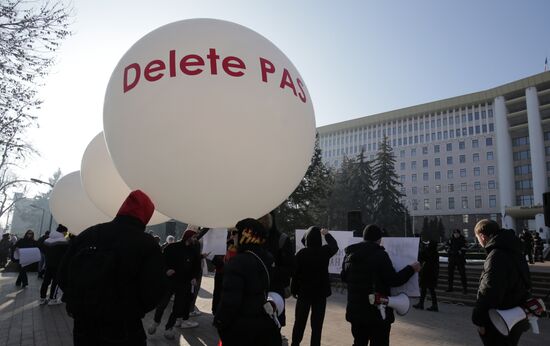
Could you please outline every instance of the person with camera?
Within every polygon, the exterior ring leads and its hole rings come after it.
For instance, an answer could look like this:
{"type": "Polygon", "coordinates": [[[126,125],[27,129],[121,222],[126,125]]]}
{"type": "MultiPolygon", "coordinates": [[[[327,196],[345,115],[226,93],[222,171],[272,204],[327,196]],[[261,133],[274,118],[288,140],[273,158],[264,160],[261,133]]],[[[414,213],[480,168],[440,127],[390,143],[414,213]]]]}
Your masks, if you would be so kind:
{"type": "Polygon", "coordinates": [[[517,345],[523,332],[529,328],[526,320],[517,323],[510,331],[508,336],[501,335],[491,321],[489,315],[489,309],[509,309],[524,304],[530,297],[531,282],[528,264],[524,256],[522,243],[512,230],[501,229],[495,221],[484,219],[477,223],[474,230],[475,235],[481,246],[485,248],[487,255],[481,275],[477,298],[472,314],[472,323],[477,326],[480,337],[484,345],[517,345]]]}
{"type": "Polygon", "coordinates": [[[385,307],[385,318],[382,317],[381,311],[369,301],[369,294],[376,293],[385,296],[390,296],[390,288],[403,285],[412,277],[415,272],[419,272],[421,267],[419,262],[415,262],[396,272],[388,254],[381,245],[382,232],[378,226],[371,224],[364,229],[363,236],[363,242],[348,246],[345,250],[345,256],[341,275],[342,279],[347,285],[348,291],[346,313],[346,320],[351,323],[351,327],[354,340],[354,346],[365,346],[369,343],[373,346],[389,345],[391,325],[395,320],[392,307],[385,307]]]}

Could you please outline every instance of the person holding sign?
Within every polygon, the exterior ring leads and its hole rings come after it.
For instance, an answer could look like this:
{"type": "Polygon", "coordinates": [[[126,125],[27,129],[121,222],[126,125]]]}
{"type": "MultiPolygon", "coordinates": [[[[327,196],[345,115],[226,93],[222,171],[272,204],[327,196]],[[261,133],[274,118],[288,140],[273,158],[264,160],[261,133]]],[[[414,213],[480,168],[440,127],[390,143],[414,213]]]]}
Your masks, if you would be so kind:
{"type": "Polygon", "coordinates": [[[391,325],[395,320],[392,308],[386,307],[384,320],[377,306],[370,304],[369,295],[377,293],[384,296],[391,296],[390,288],[403,285],[412,277],[415,272],[419,272],[421,267],[417,261],[396,272],[388,254],[381,245],[382,232],[377,225],[371,224],[366,227],[363,232],[363,242],[351,245],[346,248],[341,276],[343,281],[347,283],[348,291],[346,314],[346,320],[351,323],[351,327],[354,340],[354,346],[365,346],[370,342],[371,346],[389,345],[389,340],[391,325]]]}
{"type": "MultiPolygon", "coordinates": [[[[37,248],[38,244],[34,237],[34,232],[30,229],[26,231],[26,232],[23,238],[18,240],[14,246],[16,250],[20,249],[33,248],[37,248]]],[[[19,264],[19,272],[18,276],[16,280],[16,286],[20,286],[24,289],[28,284],[28,280],[26,271],[25,266],[30,263],[24,264],[25,261],[21,258],[18,258],[19,264]]]]}
{"type": "Polygon", "coordinates": [[[295,311],[295,321],[292,336],[292,346],[298,346],[302,340],[310,309],[311,309],[311,327],[312,329],[310,345],[321,346],[321,339],[322,329],[325,313],[327,297],[331,295],[328,267],[330,258],[338,252],[338,245],[336,240],[327,230],[312,225],[307,231],[304,237],[306,247],[302,249],[296,254],[295,265],[295,271],[291,283],[291,293],[297,300],[295,311]],[[327,245],[322,245],[322,240],[323,236],[326,241],[327,245]]]}

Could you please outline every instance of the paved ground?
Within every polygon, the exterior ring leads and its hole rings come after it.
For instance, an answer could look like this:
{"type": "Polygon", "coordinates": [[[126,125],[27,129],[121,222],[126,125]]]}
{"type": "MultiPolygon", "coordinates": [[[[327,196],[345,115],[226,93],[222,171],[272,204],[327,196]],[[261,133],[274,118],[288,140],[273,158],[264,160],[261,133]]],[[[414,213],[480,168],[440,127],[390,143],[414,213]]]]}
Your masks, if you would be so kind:
{"type": "MultiPolygon", "coordinates": [[[[38,306],[40,280],[36,279],[36,274],[29,274],[29,285],[25,290],[15,286],[16,273],[0,273],[0,345],[13,346],[57,346],[72,345],[71,329],[72,321],[65,313],[63,305],[55,306],[38,306]]],[[[392,328],[391,345],[481,345],[474,328],[470,322],[471,307],[442,304],[439,313],[411,310],[405,317],[398,317],[392,328]]],[[[324,325],[322,344],[331,346],[352,345],[350,326],[345,320],[345,294],[334,293],[327,305],[327,313],[324,325]]],[[[211,325],[212,317],[211,313],[205,313],[195,319],[201,324],[198,328],[190,330],[179,330],[180,334],[177,340],[168,342],[163,338],[161,330],[147,340],[149,345],[178,345],[182,346],[217,345],[217,333],[211,325]]],[[[541,334],[537,336],[528,331],[521,340],[520,345],[550,345],[550,318],[539,322],[541,334]]],[[[210,312],[213,279],[205,276],[197,305],[203,312],[210,312]]],[[[283,328],[283,334],[290,339],[295,299],[290,299],[287,303],[289,326],[283,328]]],[[[303,345],[309,345],[309,334],[306,330],[303,345]]],[[[152,317],[150,312],[145,321],[146,327],[150,324],[152,317]]]]}

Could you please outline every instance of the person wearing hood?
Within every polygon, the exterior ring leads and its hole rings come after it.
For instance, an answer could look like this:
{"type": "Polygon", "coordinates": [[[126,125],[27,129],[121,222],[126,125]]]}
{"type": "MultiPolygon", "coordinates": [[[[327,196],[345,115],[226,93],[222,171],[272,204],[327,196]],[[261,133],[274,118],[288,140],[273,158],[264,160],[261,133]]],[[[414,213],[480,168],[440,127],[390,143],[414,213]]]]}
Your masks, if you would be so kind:
{"type": "MultiPolygon", "coordinates": [[[[266,303],[269,293],[273,288],[273,259],[271,255],[266,249],[268,233],[262,224],[254,219],[248,218],[238,222],[236,226],[238,233],[237,238],[238,244],[237,253],[225,266],[221,298],[214,319],[214,325],[218,330],[223,346],[282,346],[282,341],[280,330],[280,323],[277,318],[280,318],[283,306],[274,312],[268,313],[266,309],[270,304],[266,303]]],[[[283,298],[279,296],[279,301],[283,303],[283,298]]]]}
{"type": "Polygon", "coordinates": [[[328,231],[312,225],[307,231],[304,238],[305,248],[301,249],[296,255],[295,260],[295,271],[291,283],[291,292],[293,296],[297,298],[295,310],[295,321],[292,334],[292,346],[298,346],[302,340],[310,309],[311,311],[311,340],[310,345],[315,346],[320,346],[322,330],[326,307],[326,300],[331,294],[330,283],[328,269],[330,258],[338,252],[338,246],[336,241],[328,231]],[[327,244],[322,246],[323,236],[327,244]]]}
{"type": "Polygon", "coordinates": [[[364,229],[363,236],[364,242],[351,245],[346,248],[342,272],[342,280],[347,283],[348,293],[346,311],[346,320],[351,323],[351,328],[354,339],[354,346],[373,345],[389,345],[391,325],[395,321],[393,309],[389,307],[385,308],[385,320],[381,315],[379,309],[369,301],[369,294],[377,293],[386,297],[391,295],[391,287],[397,287],[403,285],[412,277],[415,272],[419,272],[420,268],[419,262],[415,262],[396,272],[388,254],[381,245],[382,232],[377,225],[371,224],[364,229]]]}
{"type": "Polygon", "coordinates": [[[169,245],[175,242],[175,237],[173,235],[169,235],[166,237],[166,241],[163,245],[162,243],[161,249],[164,251],[165,248],[169,245]]]}
{"type": "Polygon", "coordinates": [[[39,304],[42,305],[46,304],[51,305],[56,305],[61,303],[61,297],[57,297],[57,273],[60,263],[68,248],[68,241],[65,237],[68,230],[64,225],[59,224],[56,231],[50,232],[49,237],[45,239],[43,249],[45,260],[45,271],[43,280],[40,291],[40,299],[39,304]],[[49,302],[47,298],[47,292],[51,283],[49,302]]]}
{"type": "Polygon", "coordinates": [[[146,226],[153,214],[155,208],[153,203],[146,194],[138,189],[130,193],[112,221],[90,227],[74,238],[70,243],[69,249],[61,263],[58,275],[58,283],[64,293],[68,314],[74,318],[73,338],[75,346],[109,345],[126,346],[146,345],[146,335],[143,327],[142,320],[146,313],[154,309],[167,290],[161,250],[151,235],[145,233],[146,226]]]}
{"type": "Polygon", "coordinates": [[[453,292],[454,277],[455,267],[457,267],[461,278],[461,282],[463,287],[463,294],[467,294],[467,280],[465,268],[466,260],[465,261],[466,242],[465,238],[459,230],[455,229],[452,234],[452,238],[448,240],[448,287],[446,292],[453,292]]]}
{"type": "Polygon", "coordinates": [[[197,322],[189,320],[189,312],[194,290],[196,285],[197,279],[202,274],[200,265],[201,257],[200,252],[196,246],[194,238],[196,231],[188,229],[184,232],[181,240],[168,245],[164,250],[163,254],[165,265],[165,275],[169,283],[169,288],[167,292],[156,309],[153,323],[148,329],[149,334],[154,334],[162,319],[163,314],[170,301],[171,296],[174,295],[174,301],[171,313],[166,324],[164,334],[165,338],[171,340],[175,338],[175,334],[173,328],[178,318],[182,318],[181,328],[193,328],[198,326],[197,322]]]}
{"type": "MultiPolygon", "coordinates": [[[[34,238],[34,232],[30,229],[25,232],[24,237],[18,240],[13,247],[14,247],[14,251],[18,249],[27,248],[31,248],[38,247],[38,242],[34,238]]],[[[20,286],[24,289],[28,284],[28,279],[25,266],[24,267],[19,264],[19,272],[18,276],[16,280],[16,286],[20,286]]]]}
{"type": "Polygon", "coordinates": [[[477,298],[472,314],[472,323],[478,327],[478,332],[484,345],[517,345],[522,333],[528,329],[527,319],[519,322],[511,329],[508,336],[501,335],[489,319],[489,309],[509,309],[523,304],[530,296],[531,282],[529,268],[523,252],[524,248],[521,241],[512,230],[500,229],[499,225],[493,220],[484,219],[477,223],[474,230],[475,235],[481,246],[485,248],[487,255],[481,275],[477,298]]]}
{"type": "Polygon", "coordinates": [[[419,273],[419,285],[421,290],[421,294],[419,302],[412,306],[417,309],[424,309],[424,303],[428,289],[430,291],[432,303],[431,307],[426,309],[429,311],[439,312],[435,289],[437,285],[439,274],[439,255],[436,241],[428,239],[427,240],[423,234],[420,245],[419,256],[418,255],[419,262],[423,265],[419,273]]]}

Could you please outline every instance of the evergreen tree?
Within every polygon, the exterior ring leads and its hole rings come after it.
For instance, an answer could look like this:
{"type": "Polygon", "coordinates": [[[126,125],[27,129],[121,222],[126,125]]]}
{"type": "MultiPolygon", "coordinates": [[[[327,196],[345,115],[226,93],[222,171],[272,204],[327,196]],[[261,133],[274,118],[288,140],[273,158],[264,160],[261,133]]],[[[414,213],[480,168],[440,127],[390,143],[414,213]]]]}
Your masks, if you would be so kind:
{"type": "Polygon", "coordinates": [[[350,183],[352,179],[354,167],[353,160],[346,157],[344,157],[341,167],[334,172],[334,182],[328,205],[329,218],[329,222],[327,222],[327,227],[334,229],[338,229],[342,230],[346,229],[347,221],[347,212],[353,209],[350,194],[350,183]]]}
{"type": "Polygon", "coordinates": [[[399,234],[397,229],[402,229],[404,220],[405,208],[400,201],[404,195],[398,189],[402,184],[398,181],[398,177],[395,171],[395,156],[386,136],[380,144],[375,162],[373,176],[376,183],[375,198],[375,221],[379,226],[387,229],[390,235],[394,235],[399,234]]]}
{"type": "Polygon", "coordinates": [[[375,196],[371,164],[371,162],[365,158],[364,148],[362,149],[359,155],[351,163],[350,175],[349,180],[350,210],[357,210],[361,211],[363,222],[367,224],[373,220],[375,196]]]}
{"type": "Polygon", "coordinates": [[[300,228],[306,228],[312,225],[325,225],[327,221],[327,211],[328,199],[333,178],[330,171],[322,161],[321,150],[319,146],[318,134],[316,137],[314,153],[312,157],[310,165],[300,184],[288,198],[275,210],[275,215],[278,227],[282,231],[292,234],[295,229],[300,228]]]}

